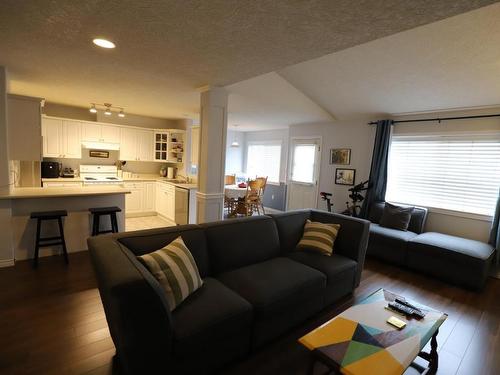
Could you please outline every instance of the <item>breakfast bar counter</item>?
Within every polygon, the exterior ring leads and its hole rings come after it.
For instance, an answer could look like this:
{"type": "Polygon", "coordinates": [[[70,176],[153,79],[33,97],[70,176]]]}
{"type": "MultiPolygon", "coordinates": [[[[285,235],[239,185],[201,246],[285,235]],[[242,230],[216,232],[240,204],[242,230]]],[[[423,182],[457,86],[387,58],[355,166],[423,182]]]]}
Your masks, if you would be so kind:
{"type": "MultiPolygon", "coordinates": [[[[68,252],[75,252],[87,249],[87,238],[91,236],[92,228],[92,219],[88,208],[94,208],[115,206],[123,210],[117,214],[119,232],[125,230],[124,214],[125,210],[125,196],[131,191],[121,186],[109,186],[63,187],[40,188],[36,187],[24,188],[14,188],[9,192],[0,194],[0,202],[2,206],[9,209],[11,218],[10,222],[12,234],[12,251],[14,260],[28,259],[33,257],[36,229],[36,221],[30,218],[31,212],[62,210],[66,210],[68,214],[64,219],[63,224],[68,252]]],[[[50,237],[58,234],[57,220],[45,222],[42,232],[43,237],[50,237]]],[[[60,253],[60,245],[53,248],[41,248],[40,257],[60,253]]],[[[102,229],[110,229],[110,223],[108,218],[102,220],[101,225],[102,229]]]]}

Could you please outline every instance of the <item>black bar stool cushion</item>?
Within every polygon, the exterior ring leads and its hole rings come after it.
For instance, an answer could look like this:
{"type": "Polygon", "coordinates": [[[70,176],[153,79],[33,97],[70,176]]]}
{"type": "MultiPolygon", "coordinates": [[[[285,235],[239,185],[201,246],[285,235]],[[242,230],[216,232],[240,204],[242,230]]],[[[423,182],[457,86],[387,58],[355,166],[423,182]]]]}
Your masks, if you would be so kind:
{"type": "Polygon", "coordinates": [[[34,212],[31,213],[30,218],[37,219],[56,219],[62,217],[67,216],[67,211],[65,210],[58,210],[54,211],[34,212]]]}
{"type": "Polygon", "coordinates": [[[101,215],[119,212],[123,211],[118,207],[114,206],[112,207],[103,207],[93,208],[89,208],[89,211],[94,214],[98,214],[101,215]]]}

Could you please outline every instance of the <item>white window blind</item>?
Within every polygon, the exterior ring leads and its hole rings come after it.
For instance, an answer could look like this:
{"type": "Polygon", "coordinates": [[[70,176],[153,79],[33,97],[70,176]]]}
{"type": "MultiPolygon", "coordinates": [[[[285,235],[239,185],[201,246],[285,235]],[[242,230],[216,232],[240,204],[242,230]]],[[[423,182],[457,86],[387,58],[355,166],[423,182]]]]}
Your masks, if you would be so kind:
{"type": "Polygon", "coordinates": [[[387,201],[417,205],[492,216],[494,212],[500,184],[500,135],[476,136],[440,136],[426,137],[394,136],[392,140],[388,166],[388,181],[386,195],[387,201]]]}
{"type": "Polygon", "coordinates": [[[267,143],[249,143],[247,151],[247,165],[246,172],[248,176],[252,178],[257,176],[262,177],[268,176],[268,182],[279,183],[280,179],[281,146],[281,142],[269,142],[267,143]]]}

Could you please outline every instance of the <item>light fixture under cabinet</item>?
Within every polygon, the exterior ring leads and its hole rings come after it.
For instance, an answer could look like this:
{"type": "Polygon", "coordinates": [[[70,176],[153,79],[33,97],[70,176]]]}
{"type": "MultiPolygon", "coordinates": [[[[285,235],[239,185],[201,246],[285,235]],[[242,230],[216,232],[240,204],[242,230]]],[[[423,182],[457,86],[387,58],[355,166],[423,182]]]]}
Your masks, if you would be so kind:
{"type": "Polygon", "coordinates": [[[111,116],[113,113],[112,109],[119,110],[118,114],[118,117],[123,118],[125,117],[124,109],[121,107],[113,106],[112,104],[108,103],[98,104],[100,103],[91,103],[91,107],[90,107],[89,111],[94,114],[98,112],[98,108],[96,107],[99,107],[104,110],[104,115],[109,116],[111,116]]]}

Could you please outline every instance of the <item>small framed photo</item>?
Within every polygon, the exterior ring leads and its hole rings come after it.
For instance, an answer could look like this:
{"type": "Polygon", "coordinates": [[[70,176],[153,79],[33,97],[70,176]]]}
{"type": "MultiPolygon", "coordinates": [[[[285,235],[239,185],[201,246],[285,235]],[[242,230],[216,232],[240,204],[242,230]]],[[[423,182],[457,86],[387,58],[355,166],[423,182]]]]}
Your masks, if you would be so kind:
{"type": "Polygon", "coordinates": [[[90,150],[89,153],[89,157],[100,158],[109,158],[109,151],[99,150],[90,150]]]}
{"type": "Polygon", "coordinates": [[[342,185],[348,185],[350,186],[354,185],[355,181],[355,169],[349,169],[337,168],[335,174],[335,184],[342,185]]]}
{"type": "Polygon", "coordinates": [[[330,164],[347,165],[351,164],[350,163],[351,149],[343,148],[345,149],[331,149],[330,152],[330,164]]]}

